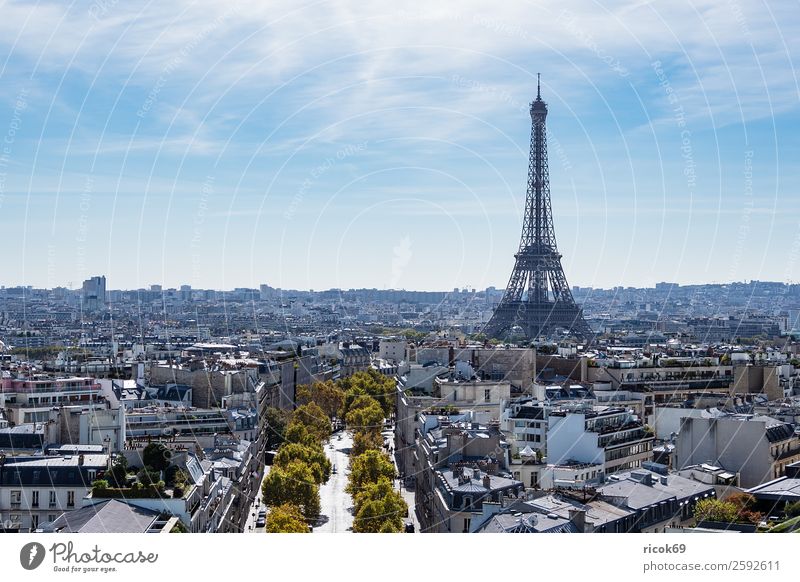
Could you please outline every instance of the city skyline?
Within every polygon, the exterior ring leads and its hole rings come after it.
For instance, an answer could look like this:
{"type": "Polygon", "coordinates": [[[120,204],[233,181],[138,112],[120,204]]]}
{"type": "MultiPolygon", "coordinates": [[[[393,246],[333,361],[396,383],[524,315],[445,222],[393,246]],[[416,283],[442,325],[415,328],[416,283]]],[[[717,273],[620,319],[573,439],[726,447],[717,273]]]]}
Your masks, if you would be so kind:
{"type": "Polygon", "coordinates": [[[69,8],[56,3],[8,6],[4,26],[6,97],[0,105],[0,226],[6,234],[2,278],[7,285],[65,286],[101,272],[121,288],[187,283],[200,288],[255,287],[264,280],[280,288],[397,288],[429,290],[506,285],[524,209],[529,120],[527,113],[539,70],[552,108],[549,120],[553,212],[568,281],[580,287],[650,286],[664,280],[687,284],[743,280],[800,280],[798,252],[796,141],[798,82],[793,68],[798,26],[787,7],[764,11],[755,3],[702,7],[631,2],[612,11],[559,1],[540,7],[554,26],[541,27],[523,6],[482,8],[468,3],[455,10],[425,11],[378,4],[355,12],[346,1],[321,8],[238,3],[232,7],[178,3],[142,19],[135,9],[109,2],[69,8]]]}

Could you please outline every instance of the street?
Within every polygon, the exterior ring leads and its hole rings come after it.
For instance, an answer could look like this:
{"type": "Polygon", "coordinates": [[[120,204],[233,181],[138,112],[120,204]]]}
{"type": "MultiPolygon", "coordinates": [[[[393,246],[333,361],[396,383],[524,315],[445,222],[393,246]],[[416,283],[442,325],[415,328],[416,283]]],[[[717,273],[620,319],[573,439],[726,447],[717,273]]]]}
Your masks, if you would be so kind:
{"type": "MultiPolygon", "coordinates": [[[[411,522],[414,526],[414,533],[421,533],[420,527],[415,508],[415,492],[404,487],[402,479],[398,477],[395,481],[395,489],[398,489],[409,509],[408,517],[404,519],[405,523],[411,522]]],[[[393,430],[386,430],[382,432],[382,438],[390,443],[393,443],[393,430]]],[[[396,471],[399,475],[397,460],[392,444],[389,452],[396,471]]]]}
{"type": "MultiPolygon", "coordinates": [[[[329,481],[319,487],[321,514],[312,531],[324,533],[351,532],[354,519],[352,497],[345,491],[348,481],[349,458],[353,442],[352,435],[345,431],[339,431],[332,436],[330,440],[323,445],[326,455],[336,469],[336,473],[331,472],[329,481]]],[[[416,533],[420,531],[414,508],[414,493],[401,486],[402,481],[396,478],[394,485],[400,492],[409,507],[409,517],[403,521],[413,521],[416,533]]],[[[264,528],[254,528],[258,510],[265,507],[255,502],[250,511],[245,531],[264,533],[264,528]]],[[[382,436],[391,442],[391,431],[385,431],[382,436]]],[[[264,478],[268,475],[270,467],[266,466],[264,478]]],[[[390,454],[394,462],[394,454],[390,454]]]]}
{"type": "Polygon", "coordinates": [[[256,528],[255,525],[258,515],[258,510],[267,508],[264,504],[259,502],[261,498],[261,494],[263,483],[269,473],[271,466],[267,465],[264,469],[264,474],[261,483],[258,488],[258,492],[254,501],[249,511],[247,521],[244,529],[244,533],[264,533],[265,529],[264,527],[256,528]]]}
{"type": "Polygon", "coordinates": [[[352,531],[353,519],[352,497],[344,490],[348,483],[347,472],[349,461],[349,456],[352,445],[352,436],[344,431],[339,431],[332,436],[329,442],[333,447],[332,449],[327,442],[324,446],[326,454],[338,472],[332,473],[328,482],[320,487],[321,515],[317,525],[313,528],[315,532],[322,532],[331,533],[352,531]],[[341,440],[337,439],[341,436],[341,440]]]}

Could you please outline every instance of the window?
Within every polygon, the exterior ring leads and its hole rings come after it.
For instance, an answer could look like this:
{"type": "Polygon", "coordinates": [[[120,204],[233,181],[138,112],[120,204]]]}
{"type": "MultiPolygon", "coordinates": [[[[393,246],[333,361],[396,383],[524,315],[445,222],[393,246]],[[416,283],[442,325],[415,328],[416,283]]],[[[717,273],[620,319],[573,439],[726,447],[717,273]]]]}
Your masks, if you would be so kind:
{"type": "Polygon", "coordinates": [[[49,494],[49,504],[51,508],[57,507],[56,506],[56,492],[54,491],[50,491],[49,494]]]}
{"type": "Polygon", "coordinates": [[[48,514],[48,521],[51,522],[55,521],[57,517],[56,514],[48,514]]]}
{"type": "Polygon", "coordinates": [[[21,490],[12,490],[10,493],[10,502],[12,507],[19,507],[21,503],[21,490]]]}
{"type": "Polygon", "coordinates": [[[465,518],[462,532],[465,533],[469,533],[470,523],[471,519],[469,518],[465,518]]]}
{"type": "Polygon", "coordinates": [[[35,490],[32,493],[31,507],[38,507],[39,505],[39,491],[35,490]]]}
{"type": "Polygon", "coordinates": [[[491,396],[491,390],[489,389],[485,389],[484,392],[484,401],[486,402],[490,402],[491,396]]]}
{"type": "Polygon", "coordinates": [[[95,470],[88,470],[88,478],[90,483],[94,481],[96,479],[97,471],[95,470]]]}
{"type": "Polygon", "coordinates": [[[74,507],[75,501],[75,492],[73,491],[68,491],[67,498],[67,506],[70,507],[74,507]]]}
{"type": "Polygon", "coordinates": [[[36,514],[32,514],[31,517],[31,525],[32,529],[36,529],[38,526],[39,520],[39,516],[36,514]]]}

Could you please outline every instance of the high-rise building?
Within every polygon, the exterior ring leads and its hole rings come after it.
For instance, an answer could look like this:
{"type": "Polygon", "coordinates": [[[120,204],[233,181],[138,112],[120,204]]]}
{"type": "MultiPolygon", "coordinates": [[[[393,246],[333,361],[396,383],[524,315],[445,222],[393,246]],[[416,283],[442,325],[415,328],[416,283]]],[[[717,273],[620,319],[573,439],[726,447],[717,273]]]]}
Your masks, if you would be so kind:
{"type": "Polygon", "coordinates": [[[103,309],[106,305],[106,280],[105,276],[96,276],[83,281],[82,291],[83,309],[89,311],[95,311],[103,309]]]}

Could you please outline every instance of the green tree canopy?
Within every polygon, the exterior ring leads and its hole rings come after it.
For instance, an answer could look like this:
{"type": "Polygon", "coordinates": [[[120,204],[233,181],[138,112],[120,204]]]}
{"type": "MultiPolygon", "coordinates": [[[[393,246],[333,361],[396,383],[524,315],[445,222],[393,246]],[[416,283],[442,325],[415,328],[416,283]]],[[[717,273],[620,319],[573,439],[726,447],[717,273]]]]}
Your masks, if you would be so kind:
{"type": "Polygon", "coordinates": [[[409,508],[400,494],[394,490],[391,481],[386,478],[382,478],[376,483],[369,483],[355,495],[355,508],[356,512],[353,525],[353,531],[361,533],[381,533],[400,532],[403,528],[403,519],[409,508]]]}
{"type": "Polygon", "coordinates": [[[285,444],[290,443],[294,443],[312,447],[320,445],[321,443],[315,435],[310,432],[305,424],[299,423],[291,423],[287,428],[285,434],[285,444]]]}
{"type": "Polygon", "coordinates": [[[396,381],[391,377],[382,375],[373,369],[366,371],[358,372],[347,378],[340,380],[340,385],[345,393],[343,412],[346,415],[355,399],[359,396],[364,395],[372,396],[380,405],[386,417],[390,416],[394,408],[396,397],[396,381]]]}
{"type": "Polygon", "coordinates": [[[149,467],[155,471],[164,471],[169,467],[171,458],[171,452],[163,443],[149,443],[144,449],[142,455],[142,459],[145,466],[149,467]]]}
{"type": "Polygon", "coordinates": [[[294,411],[291,422],[287,428],[287,434],[292,426],[296,424],[302,424],[306,429],[318,442],[322,442],[329,438],[331,434],[331,424],[330,419],[320,406],[313,402],[308,403],[300,406],[294,411]]]}
{"type": "Polygon", "coordinates": [[[358,395],[352,402],[346,417],[346,421],[348,428],[357,432],[370,431],[370,430],[379,432],[382,427],[384,418],[384,412],[379,403],[373,397],[366,395],[358,395]]]}
{"type": "Polygon", "coordinates": [[[300,461],[306,464],[311,470],[315,481],[318,485],[327,482],[330,476],[331,470],[331,464],[324,451],[321,445],[315,443],[313,446],[297,443],[285,443],[279,450],[274,460],[273,466],[286,467],[293,461],[300,461]]]}
{"type": "Polygon", "coordinates": [[[351,455],[355,457],[360,455],[369,450],[381,450],[383,444],[383,440],[379,432],[375,431],[359,431],[354,434],[351,455]]]}
{"type": "Polygon", "coordinates": [[[266,421],[267,441],[266,445],[268,450],[276,450],[284,441],[285,434],[287,427],[291,420],[292,412],[272,407],[266,409],[266,421]]]}
{"type": "Polygon", "coordinates": [[[314,402],[331,418],[338,415],[343,406],[345,393],[338,385],[331,381],[317,382],[310,385],[304,385],[298,386],[296,394],[296,402],[300,405],[314,402]]]}
{"type": "Polygon", "coordinates": [[[106,475],[110,485],[114,487],[121,488],[127,486],[128,464],[127,460],[121,453],[115,456],[110,472],[106,475]]]}
{"type": "Polygon", "coordinates": [[[267,533],[309,533],[309,528],[300,509],[297,506],[289,504],[284,504],[273,507],[267,515],[265,529],[267,533]]]}
{"type": "Polygon", "coordinates": [[[350,475],[350,480],[348,486],[348,492],[355,496],[367,484],[379,482],[382,477],[391,480],[395,477],[395,468],[387,454],[377,450],[369,450],[364,453],[356,457],[351,460],[350,475]]]}
{"type": "Polygon", "coordinates": [[[265,480],[262,487],[262,493],[265,503],[270,506],[276,506],[286,504],[292,504],[298,507],[306,519],[316,519],[320,511],[320,505],[319,490],[311,469],[304,463],[300,461],[293,461],[284,467],[273,466],[265,480]]]}

